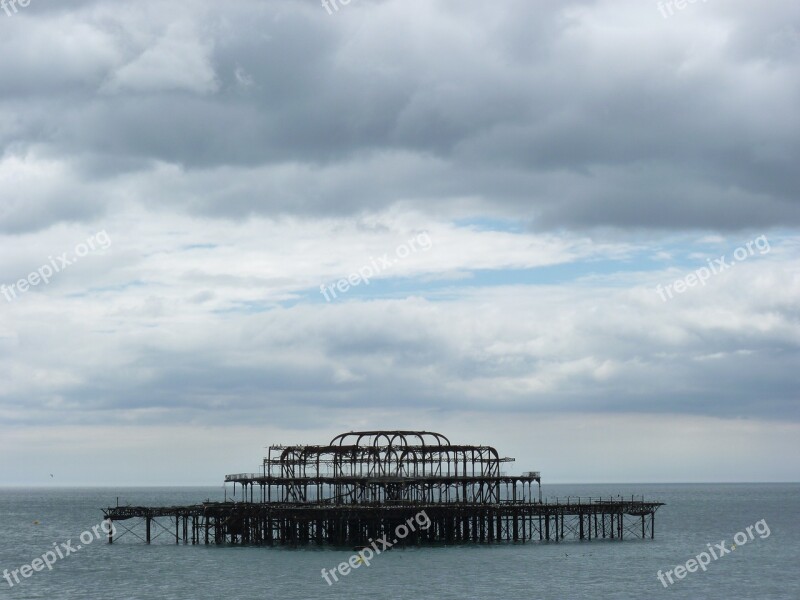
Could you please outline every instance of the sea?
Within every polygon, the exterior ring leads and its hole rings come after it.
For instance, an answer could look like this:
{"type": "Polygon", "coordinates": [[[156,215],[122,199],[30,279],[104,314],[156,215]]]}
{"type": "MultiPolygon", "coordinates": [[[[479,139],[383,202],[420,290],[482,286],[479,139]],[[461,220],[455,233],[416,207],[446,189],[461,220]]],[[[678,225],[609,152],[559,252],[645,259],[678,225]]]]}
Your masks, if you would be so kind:
{"type": "Polygon", "coordinates": [[[223,499],[223,488],[0,488],[0,571],[9,573],[58,548],[63,556],[47,567],[41,563],[18,583],[0,578],[0,599],[155,600],[303,599],[538,599],[760,599],[800,600],[800,484],[672,484],[544,485],[542,494],[547,498],[574,496],[641,496],[666,503],[656,514],[654,539],[605,540],[413,547],[384,552],[328,585],[321,570],[334,568],[354,555],[352,549],[175,545],[166,531],[149,546],[128,533],[109,545],[101,529],[102,508],[117,505],[178,505],[223,499]],[[697,567],[678,580],[674,569],[723,542],[727,553],[710,561],[705,571],[697,567]],[[674,583],[664,586],[657,574],[671,570],[674,583]]]}

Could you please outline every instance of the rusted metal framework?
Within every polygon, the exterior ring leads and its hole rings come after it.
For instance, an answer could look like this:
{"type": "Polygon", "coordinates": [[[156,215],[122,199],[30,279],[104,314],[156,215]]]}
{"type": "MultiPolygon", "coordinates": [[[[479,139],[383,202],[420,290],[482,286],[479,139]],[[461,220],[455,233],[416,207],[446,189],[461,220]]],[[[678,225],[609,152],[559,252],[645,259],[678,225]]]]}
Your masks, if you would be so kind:
{"type": "Polygon", "coordinates": [[[340,434],[327,445],[271,446],[263,463],[261,473],[245,473],[226,476],[225,481],[243,486],[246,497],[255,502],[257,492],[261,503],[341,505],[390,505],[472,503],[496,504],[509,497],[512,501],[531,502],[541,497],[539,472],[530,472],[517,476],[507,476],[501,473],[501,463],[513,462],[513,458],[501,458],[495,448],[488,446],[454,445],[442,434],[423,431],[365,431],[340,434]]]}
{"type": "Polygon", "coordinates": [[[227,474],[225,481],[241,487],[243,502],[206,503],[180,507],[115,507],[104,510],[106,518],[116,522],[139,519],[146,525],[143,538],[134,527],[122,526],[125,532],[151,543],[153,523],[172,538],[173,528],[164,526],[158,519],[174,521],[174,542],[211,543],[359,545],[386,535],[423,512],[431,525],[423,530],[415,530],[403,543],[448,543],[578,539],[597,537],[623,538],[624,533],[654,537],[654,515],[661,503],[640,500],[571,498],[564,502],[542,502],[540,472],[531,470],[520,475],[505,475],[500,466],[515,459],[501,456],[492,446],[456,445],[443,435],[426,431],[363,431],[339,434],[326,445],[271,445],[258,473],[227,474]]]}

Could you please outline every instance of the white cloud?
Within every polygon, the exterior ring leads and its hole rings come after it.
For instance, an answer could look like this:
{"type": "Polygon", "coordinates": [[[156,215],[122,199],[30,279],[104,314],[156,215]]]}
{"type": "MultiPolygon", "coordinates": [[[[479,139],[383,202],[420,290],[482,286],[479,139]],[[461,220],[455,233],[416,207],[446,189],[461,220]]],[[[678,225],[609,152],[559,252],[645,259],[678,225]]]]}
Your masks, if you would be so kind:
{"type": "Polygon", "coordinates": [[[185,23],[173,23],[167,29],[155,42],[148,44],[140,54],[116,70],[102,89],[108,92],[134,92],[185,91],[202,94],[215,92],[218,88],[216,75],[210,59],[213,48],[208,41],[203,41],[192,25],[185,23]]]}

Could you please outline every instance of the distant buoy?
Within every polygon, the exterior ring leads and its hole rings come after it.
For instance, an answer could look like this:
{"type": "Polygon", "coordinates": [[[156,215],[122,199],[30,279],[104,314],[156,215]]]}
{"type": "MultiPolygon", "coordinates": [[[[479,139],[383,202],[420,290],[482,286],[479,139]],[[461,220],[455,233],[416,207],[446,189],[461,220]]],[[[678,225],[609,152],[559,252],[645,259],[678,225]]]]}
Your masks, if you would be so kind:
{"type": "Polygon", "coordinates": [[[41,523],[37,520],[34,520],[33,523],[34,525],[38,525],[41,523]]]}

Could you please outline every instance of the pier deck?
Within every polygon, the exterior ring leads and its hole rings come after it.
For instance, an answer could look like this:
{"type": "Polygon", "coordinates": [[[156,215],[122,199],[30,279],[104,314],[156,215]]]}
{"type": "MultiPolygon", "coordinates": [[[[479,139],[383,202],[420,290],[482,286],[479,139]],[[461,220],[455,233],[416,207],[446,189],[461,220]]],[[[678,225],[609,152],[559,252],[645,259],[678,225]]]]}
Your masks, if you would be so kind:
{"type": "Polygon", "coordinates": [[[424,529],[419,528],[394,544],[465,543],[483,543],[606,539],[649,538],[654,537],[655,513],[662,503],[645,501],[641,499],[581,498],[564,502],[443,505],[439,503],[425,505],[365,506],[288,505],[241,502],[214,503],[169,507],[112,507],[105,510],[105,517],[117,525],[117,538],[109,537],[109,543],[129,534],[148,544],[158,537],[171,543],[202,544],[303,545],[325,545],[344,546],[365,545],[384,536],[391,540],[397,526],[408,522],[423,513],[430,524],[424,529]]]}

